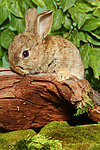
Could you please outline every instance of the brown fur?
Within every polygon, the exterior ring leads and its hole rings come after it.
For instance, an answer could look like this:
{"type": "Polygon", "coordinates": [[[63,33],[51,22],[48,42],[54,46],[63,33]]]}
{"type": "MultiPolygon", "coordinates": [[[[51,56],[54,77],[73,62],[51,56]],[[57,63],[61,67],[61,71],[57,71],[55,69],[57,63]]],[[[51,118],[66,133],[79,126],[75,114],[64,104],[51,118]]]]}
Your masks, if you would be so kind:
{"type": "Polygon", "coordinates": [[[16,36],[9,46],[9,63],[12,69],[19,73],[20,74],[25,75],[23,74],[38,73],[44,73],[42,72],[49,73],[55,73],[58,75],[59,79],[66,79],[73,75],[79,78],[84,78],[84,67],[79,51],[76,47],[76,46],[66,39],[63,38],[59,36],[47,36],[48,33],[51,27],[52,21],[52,11],[46,11],[38,15],[37,14],[37,10],[34,8],[30,8],[26,13],[25,18],[26,24],[26,28],[24,32],[16,36]],[[30,51],[29,52],[29,56],[27,58],[23,58],[22,56],[22,52],[26,50],[30,51]],[[30,21],[33,17],[33,22],[32,20],[30,21]],[[30,15],[31,13],[31,17],[29,17],[30,15]],[[34,15],[35,12],[35,17],[34,15]]]}

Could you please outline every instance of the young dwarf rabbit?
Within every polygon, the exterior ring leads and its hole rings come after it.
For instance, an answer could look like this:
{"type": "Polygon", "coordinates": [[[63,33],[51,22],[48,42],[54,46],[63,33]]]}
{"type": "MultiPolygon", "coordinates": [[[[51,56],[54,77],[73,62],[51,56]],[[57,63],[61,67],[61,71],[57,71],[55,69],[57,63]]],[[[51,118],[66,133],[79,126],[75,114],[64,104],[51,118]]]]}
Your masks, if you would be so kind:
{"type": "Polygon", "coordinates": [[[59,79],[63,80],[68,78],[72,75],[76,76],[78,78],[84,78],[84,67],[79,51],[74,44],[73,44],[69,41],[59,36],[47,36],[52,24],[53,15],[52,14],[52,10],[48,11],[44,11],[43,13],[37,14],[37,10],[35,8],[31,8],[27,10],[25,17],[25,31],[22,33],[16,36],[9,46],[8,55],[9,53],[9,63],[12,69],[22,75],[27,74],[34,73],[32,74],[41,73],[56,73],[59,79]]]}

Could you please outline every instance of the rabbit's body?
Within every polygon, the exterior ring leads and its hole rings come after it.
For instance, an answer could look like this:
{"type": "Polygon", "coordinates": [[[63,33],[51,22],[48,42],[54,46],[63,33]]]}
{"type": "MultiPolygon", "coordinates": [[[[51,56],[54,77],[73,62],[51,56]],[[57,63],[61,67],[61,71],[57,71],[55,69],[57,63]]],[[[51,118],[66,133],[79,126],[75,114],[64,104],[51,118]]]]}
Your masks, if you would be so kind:
{"type": "Polygon", "coordinates": [[[48,54],[47,62],[48,60],[47,70],[45,71],[50,72],[56,72],[56,73],[60,78],[65,79],[69,77],[71,75],[73,75],[79,78],[84,78],[84,66],[82,62],[82,60],[80,56],[79,50],[76,48],[74,44],[73,44],[69,41],[61,37],[57,36],[48,36],[46,39],[47,47],[47,51],[51,51],[50,54],[51,52],[50,57],[48,54]]]}
{"type": "MultiPolygon", "coordinates": [[[[34,73],[32,74],[41,73],[55,73],[61,79],[66,79],[73,75],[79,78],[84,78],[84,67],[79,51],[74,44],[73,44],[69,41],[59,36],[46,36],[46,35],[48,31],[45,32],[45,29],[41,36],[38,35],[39,33],[38,32],[41,32],[42,28],[39,30],[40,29],[37,29],[37,24],[36,27],[32,27],[31,25],[30,30],[26,25],[27,30],[15,37],[9,47],[9,61],[11,68],[20,74],[25,75],[23,74],[27,74],[34,73]],[[37,32],[37,30],[38,30],[40,31],[37,32]]],[[[28,12],[26,16],[30,15],[28,14],[28,12]]],[[[50,26],[49,29],[51,26],[51,24],[48,26],[50,26]]],[[[49,14],[50,16],[50,12],[49,10],[49,14]]],[[[47,26],[46,24],[46,28],[48,28],[47,26]]],[[[35,21],[34,26],[36,22],[35,21]]]]}

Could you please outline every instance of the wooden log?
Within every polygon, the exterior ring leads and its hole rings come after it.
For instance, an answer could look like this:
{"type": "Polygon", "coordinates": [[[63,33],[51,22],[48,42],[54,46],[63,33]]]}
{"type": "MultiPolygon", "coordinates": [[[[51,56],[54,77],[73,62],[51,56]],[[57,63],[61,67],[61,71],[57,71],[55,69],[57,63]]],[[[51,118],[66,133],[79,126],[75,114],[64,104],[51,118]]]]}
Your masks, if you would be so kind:
{"type": "MultiPolygon", "coordinates": [[[[89,83],[84,79],[80,80],[74,77],[68,79],[63,81],[59,81],[55,75],[51,74],[46,74],[28,75],[22,76],[15,73],[10,70],[10,68],[9,68],[4,67],[0,68],[0,127],[2,127],[9,130],[16,130],[42,127],[52,121],[65,121],[70,120],[74,117],[73,116],[76,111],[75,107],[78,102],[82,102],[83,100],[83,91],[87,91],[91,88],[90,87],[89,83]]],[[[95,121],[99,121],[100,116],[100,111],[98,103],[98,98],[97,98],[95,106],[95,108],[89,111],[90,117],[91,119],[95,121]],[[97,116],[98,111],[99,113],[97,116]]]]}

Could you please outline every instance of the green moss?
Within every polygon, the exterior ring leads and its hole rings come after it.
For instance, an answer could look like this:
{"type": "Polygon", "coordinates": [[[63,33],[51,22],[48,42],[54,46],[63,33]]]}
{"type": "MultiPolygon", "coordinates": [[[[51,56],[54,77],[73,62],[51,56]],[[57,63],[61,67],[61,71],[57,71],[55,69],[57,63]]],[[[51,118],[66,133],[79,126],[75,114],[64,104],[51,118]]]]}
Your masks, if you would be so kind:
{"type": "Polygon", "coordinates": [[[22,140],[18,141],[13,147],[12,145],[12,149],[17,150],[28,150],[28,144],[30,144],[31,140],[30,141],[28,140],[22,140]]]}
{"type": "Polygon", "coordinates": [[[0,150],[20,150],[57,150],[55,149],[60,150],[62,149],[62,146],[64,150],[79,150],[81,147],[81,150],[89,150],[100,149],[100,124],[85,125],[75,126],[69,126],[67,122],[63,121],[57,122],[59,121],[54,121],[42,128],[40,132],[36,135],[36,134],[31,128],[30,130],[16,131],[13,132],[0,134],[0,150]],[[27,136],[30,135],[29,137],[27,136]],[[61,149],[58,149],[59,148],[61,149]]]}
{"type": "MultiPolygon", "coordinates": [[[[84,142],[88,142],[86,141],[93,142],[100,142],[100,133],[97,131],[100,131],[100,125],[81,125],[83,126],[69,127],[61,127],[63,128],[53,130],[49,132],[45,133],[46,137],[51,137],[51,139],[53,139],[66,140],[67,143],[71,143],[84,142]]],[[[41,135],[41,132],[40,133],[41,135]]]]}
{"type": "Polygon", "coordinates": [[[48,125],[45,126],[44,129],[41,130],[39,134],[45,134],[46,138],[48,138],[49,140],[49,138],[54,140],[54,139],[62,141],[63,147],[64,148],[66,149],[64,150],[76,150],[80,149],[81,146],[83,150],[84,149],[88,149],[91,145],[98,144],[100,143],[100,131],[99,133],[100,129],[100,124],[94,124],[92,125],[83,125],[74,127],[70,126],[72,127],[66,127],[66,126],[64,127],[56,128],[52,130],[49,130],[48,125]],[[46,130],[45,132],[45,128],[47,129],[48,127],[48,131],[46,130]]]}
{"type": "Polygon", "coordinates": [[[37,135],[32,138],[29,138],[25,140],[22,140],[18,142],[13,146],[13,150],[62,150],[62,145],[60,141],[58,140],[50,140],[46,139],[44,135],[37,135]]]}
{"type": "Polygon", "coordinates": [[[7,150],[11,148],[12,143],[14,143],[20,140],[22,140],[26,138],[28,134],[29,136],[29,133],[32,138],[35,134],[36,135],[35,131],[31,129],[28,130],[24,130],[14,131],[6,133],[0,133],[0,140],[1,138],[0,143],[0,150],[7,150]]]}
{"type": "Polygon", "coordinates": [[[43,127],[40,131],[39,133],[42,134],[42,133],[46,133],[50,131],[52,131],[56,129],[59,129],[63,127],[69,127],[70,125],[65,121],[53,121],[43,127]]]}
{"type": "Polygon", "coordinates": [[[95,145],[91,145],[88,149],[89,150],[100,150],[100,144],[93,144],[95,145]]]}
{"type": "Polygon", "coordinates": [[[6,139],[0,138],[0,145],[2,143],[6,143],[8,141],[4,140],[6,139]]]}

